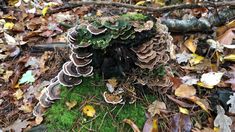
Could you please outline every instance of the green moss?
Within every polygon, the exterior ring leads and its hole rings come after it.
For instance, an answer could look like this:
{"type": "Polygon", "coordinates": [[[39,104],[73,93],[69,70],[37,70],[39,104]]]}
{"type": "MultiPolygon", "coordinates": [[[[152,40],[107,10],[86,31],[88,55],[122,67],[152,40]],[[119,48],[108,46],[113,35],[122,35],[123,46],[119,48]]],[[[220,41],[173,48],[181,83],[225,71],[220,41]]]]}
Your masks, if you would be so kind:
{"type": "Polygon", "coordinates": [[[145,121],[145,106],[140,101],[134,104],[116,105],[112,105],[105,103],[103,99],[102,94],[106,89],[103,84],[103,80],[96,76],[95,78],[84,79],[82,85],[76,86],[73,90],[63,87],[62,90],[61,97],[62,99],[58,101],[50,107],[46,113],[46,119],[45,117],[47,128],[48,126],[48,131],[72,131],[72,130],[76,131],[80,130],[81,131],[88,131],[90,128],[95,131],[99,131],[103,132],[110,131],[117,131],[122,130],[126,131],[130,130],[130,126],[122,124],[123,119],[130,119],[136,123],[141,129],[145,121]],[[92,118],[87,117],[82,114],[80,107],[85,102],[87,102],[95,108],[96,112],[96,117],[92,118]],[[77,105],[69,111],[65,103],[67,101],[72,101],[77,100],[77,105]]]}
{"type": "Polygon", "coordinates": [[[122,19],[123,18],[127,20],[139,21],[143,20],[142,21],[147,19],[147,16],[144,15],[140,13],[132,12],[134,13],[129,13],[122,15],[122,19]]]}

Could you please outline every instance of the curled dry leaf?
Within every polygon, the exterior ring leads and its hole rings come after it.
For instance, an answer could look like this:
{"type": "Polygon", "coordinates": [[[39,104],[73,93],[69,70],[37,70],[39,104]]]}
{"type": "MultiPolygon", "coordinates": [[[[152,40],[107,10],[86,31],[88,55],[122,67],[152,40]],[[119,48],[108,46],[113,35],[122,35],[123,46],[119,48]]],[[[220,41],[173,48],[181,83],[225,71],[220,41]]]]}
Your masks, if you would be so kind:
{"type": "Polygon", "coordinates": [[[133,131],[134,132],[141,132],[138,127],[132,120],[128,119],[124,119],[123,122],[129,124],[131,127],[133,131]]]}
{"type": "Polygon", "coordinates": [[[150,105],[149,104],[148,111],[150,113],[151,117],[153,117],[157,114],[160,114],[161,110],[166,110],[166,104],[164,102],[158,101],[157,100],[155,101],[150,105]]]}
{"type": "Polygon", "coordinates": [[[196,89],[192,86],[185,84],[181,84],[175,91],[175,95],[179,97],[184,97],[182,98],[186,97],[190,97],[195,95],[196,93],[196,89]]]}

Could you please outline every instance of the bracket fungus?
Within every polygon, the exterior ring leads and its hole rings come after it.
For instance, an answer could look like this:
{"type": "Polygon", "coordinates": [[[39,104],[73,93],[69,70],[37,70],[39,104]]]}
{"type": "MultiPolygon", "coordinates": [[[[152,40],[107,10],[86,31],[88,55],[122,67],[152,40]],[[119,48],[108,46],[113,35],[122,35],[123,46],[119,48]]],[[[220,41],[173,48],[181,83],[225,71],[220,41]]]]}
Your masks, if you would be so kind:
{"type": "MultiPolygon", "coordinates": [[[[71,51],[68,61],[63,64],[62,69],[55,78],[51,80],[51,84],[42,91],[39,100],[39,102],[34,109],[34,115],[42,114],[42,108],[44,109],[52,105],[55,100],[59,99],[60,90],[59,85],[70,87],[81,84],[84,77],[89,77],[93,75],[95,71],[101,73],[106,77],[124,76],[131,75],[130,72],[139,71],[143,71],[146,69],[153,72],[159,65],[167,63],[170,60],[168,51],[169,47],[172,43],[172,38],[169,33],[167,27],[158,20],[156,21],[149,17],[139,13],[130,14],[128,13],[123,15],[106,17],[98,17],[82,20],[81,23],[68,30],[67,37],[67,41],[71,51]],[[128,71],[128,75],[124,73],[128,71]]],[[[134,103],[136,100],[136,95],[135,87],[130,85],[120,85],[119,88],[115,89],[112,93],[108,92],[103,93],[104,98],[107,103],[115,104],[124,103],[128,100],[129,103],[134,103]]]]}

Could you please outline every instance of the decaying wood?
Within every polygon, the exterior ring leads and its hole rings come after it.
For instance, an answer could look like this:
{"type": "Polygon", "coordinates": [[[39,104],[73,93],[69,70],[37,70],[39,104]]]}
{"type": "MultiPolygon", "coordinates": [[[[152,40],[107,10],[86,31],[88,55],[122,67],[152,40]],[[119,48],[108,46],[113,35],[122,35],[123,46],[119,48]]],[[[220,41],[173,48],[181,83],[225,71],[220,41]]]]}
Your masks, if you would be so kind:
{"type": "Polygon", "coordinates": [[[215,14],[206,19],[207,18],[201,19],[199,19],[195,18],[186,20],[170,19],[162,19],[162,23],[166,25],[171,32],[208,32],[212,31],[212,27],[217,26],[219,26],[233,19],[234,19],[235,15],[235,9],[229,9],[222,11],[217,14],[215,14]]]}

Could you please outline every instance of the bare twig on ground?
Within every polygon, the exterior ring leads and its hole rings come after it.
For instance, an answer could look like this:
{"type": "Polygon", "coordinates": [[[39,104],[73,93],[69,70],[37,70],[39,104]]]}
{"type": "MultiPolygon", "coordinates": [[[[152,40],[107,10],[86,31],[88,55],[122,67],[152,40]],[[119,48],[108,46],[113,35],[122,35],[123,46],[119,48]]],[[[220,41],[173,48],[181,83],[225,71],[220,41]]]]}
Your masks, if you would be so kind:
{"type": "Polygon", "coordinates": [[[175,10],[186,9],[191,9],[204,7],[208,8],[210,7],[214,8],[216,5],[216,7],[231,6],[235,7],[235,1],[219,2],[217,2],[213,4],[208,3],[192,4],[182,4],[167,6],[159,8],[151,7],[139,6],[128,4],[116,2],[108,1],[89,1],[83,2],[83,1],[81,2],[71,3],[67,3],[59,7],[52,10],[48,11],[49,14],[57,13],[58,12],[70,10],[84,5],[101,5],[110,6],[123,7],[132,9],[136,9],[143,10],[156,13],[159,14],[164,13],[175,10]]]}

